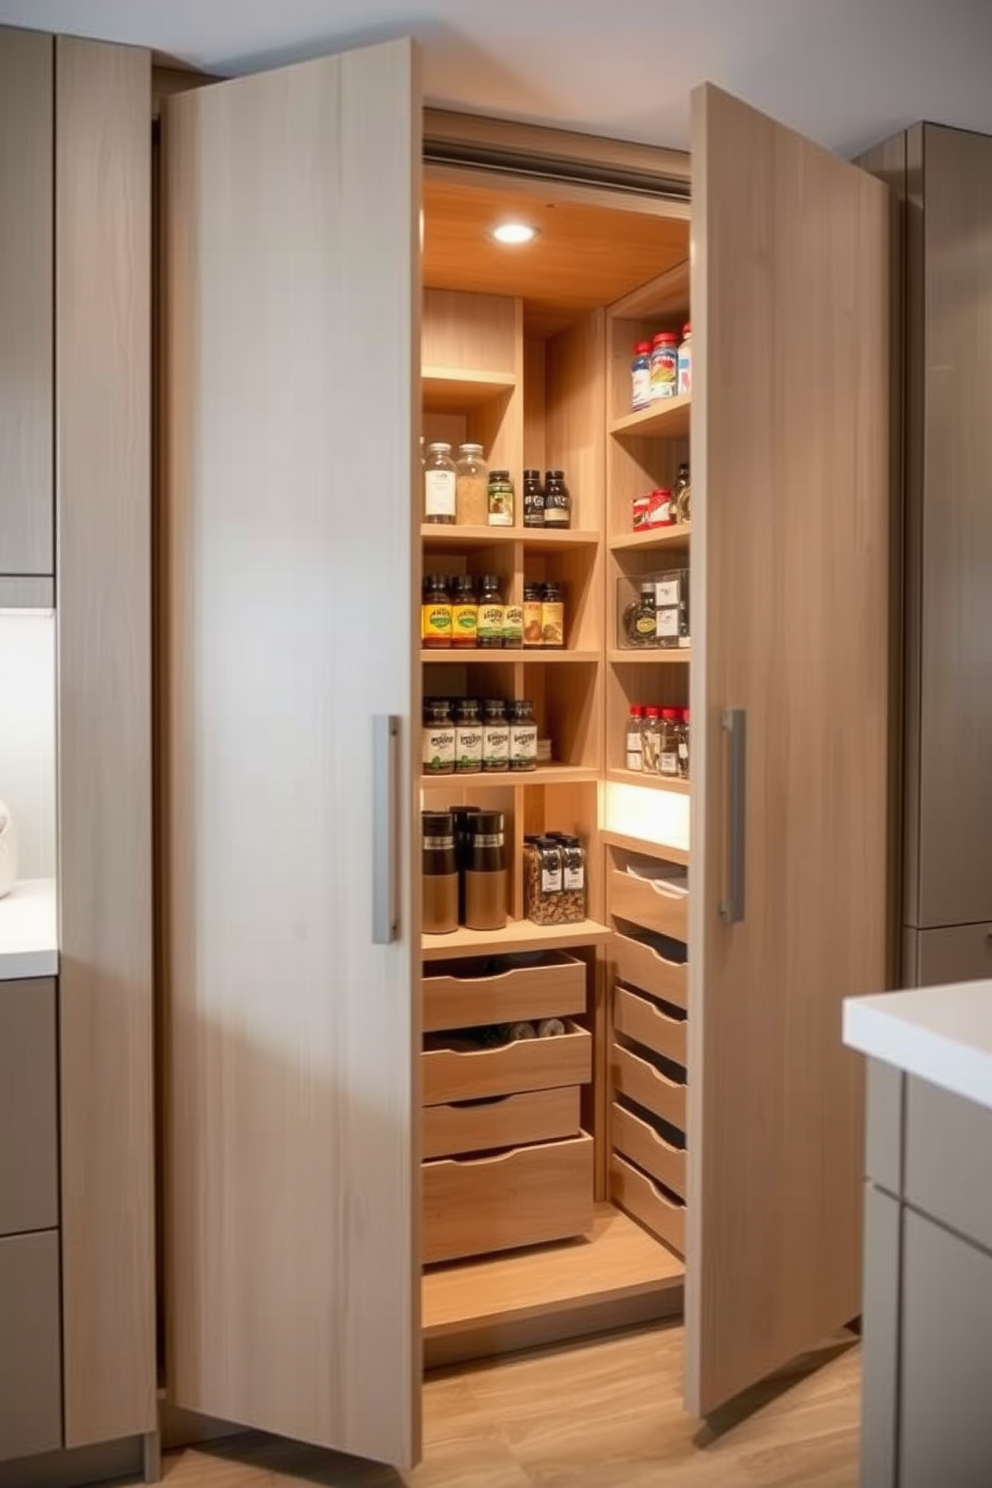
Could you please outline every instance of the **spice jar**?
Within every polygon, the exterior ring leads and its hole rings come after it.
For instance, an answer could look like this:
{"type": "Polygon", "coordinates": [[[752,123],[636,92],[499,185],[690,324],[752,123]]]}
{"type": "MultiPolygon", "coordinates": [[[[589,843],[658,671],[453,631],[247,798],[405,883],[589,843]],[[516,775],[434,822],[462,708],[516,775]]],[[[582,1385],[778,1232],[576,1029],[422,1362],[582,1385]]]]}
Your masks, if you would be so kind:
{"type": "Polygon", "coordinates": [[[454,524],[456,520],[456,468],[451,456],[451,444],[443,442],[429,444],[424,462],[425,522],[431,524],[454,524]]]}
{"type": "Polygon", "coordinates": [[[690,774],[690,708],[681,709],[681,722],[679,748],[679,776],[684,779],[688,779],[690,774]]]}
{"type": "Polygon", "coordinates": [[[523,526],[533,528],[543,528],[545,524],[545,495],[540,476],[540,470],[528,469],[523,472],[523,526]]]}
{"type": "Polygon", "coordinates": [[[682,524],[691,522],[691,487],[690,466],[686,461],[679,465],[673,496],[675,504],[675,522],[682,524]]]}
{"type": "Polygon", "coordinates": [[[422,646],[426,649],[449,649],[452,644],[452,606],[445,578],[439,575],[431,575],[424,578],[421,611],[421,632],[422,646]]]}
{"type": "Polygon", "coordinates": [[[424,722],[422,736],[422,760],[424,773],[430,775],[442,775],[455,773],[455,733],[448,701],[444,699],[431,699],[424,703],[424,722]]]}
{"type": "Polygon", "coordinates": [[[678,352],[679,338],[675,333],[662,332],[655,335],[652,345],[650,375],[652,400],[676,396],[678,381],[678,352]]]}
{"type": "Polygon", "coordinates": [[[657,621],[655,591],[654,581],[642,581],[640,585],[640,594],[638,599],[627,605],[623,615],[623,626],[625,638],[630,646],[638,648],[655,645],[657,638],[657,621]]]}
{"type": "Polygon", "coordinates": [[[514,526],[514,489],[508,470],[499,470],[490,473],[488,485],[488,525],[507,527],[514,526]]]}
{"type": "Polygon", "coordinates": [[[458,702],[456,708],[455,733],[455,773],[480,773],[482,769],[483,736],[478,703],[475,699],[463,699],[458,702]]]}
{"type": "Polygon", "coordinates": [[[679,750],[681,727],[679,709],[668,707],[661,709],[662,726],[661,731],[661,743],[659,759],[659,774],[671,778],[677,778],[679,771],[679,750]]]}
{"type": "Polygon", "coordinates": [[[692,369],[691,325],[687,324],[683,328],[682,340],[678,348],[677,359],[677,391],[680,396],[691,394],[692,369]]]}
{"type": "Polygon", "coordinates": [[[450,812],[424,811],[422,815],[422,930],[429,934],[447,934],[457,930],[459,923],[459,876],[457,863],[454,819],[450,812]]]}
{"type": "Polygon", "coordinates": [[[477,644],[478,606],[475,595],[473,579],[466,574],[454,578],[451,595],[452,617],[452,628],[451,643],[453,648],[459,649],[475,648],[477,644]]]}
{"type": "Polygon", "coordinates": [[[578,836],[568,835],[560,839],[562,858],[562,920],[569,922],[583,920],[586,916],[586,852],[578,836]]]}
{"type": "Polygon", "coordinates": [[[503,772],[509,770],[510,744],[509,727],[504,703],[500,700],[485,700],[483,706],[484,719],[483,724],[483,772],[488,773],[503,772]]]}
{"type": "Polygon", "coordinates": [[[489,509],[488,496],[489,471],[483,456],[483,445],[465,442],[459,446],[459,456],[456,466],[456,512],[458,525],[487,526],[489,509]]]}
{"type": "Polygon", "coordinates": [[[642,771],[647,774],[659,774],[662,739],[662,731],[661,710],[656,707],[646,707],[642,729],[642,771]]]}
{"type": "Polygon", "coordinates": [[[516,700],[510,703],[509,712],[509,766],[511,771],[518,772],[535,770],[537,757],[537,725],[534,717],[532,703],[527,700],[516,700]]]}
{"type": "Polygon", "coordinates": [[[639,341],[635,346],[635,354],[631,366],[632,392],[631,408],[636,411],[648,407],[651,400],[650,356],[652,344],[648,341],[639,341]]]}
{"type": "Polygon", "coordinates": [[[465,872],[465,927],[474,930],[496,930],[505,927],[507,920],[507,880],[504,835],[504,813],[497,811],[480,811],[469,819],[468,857],[465,872]]]}
{"type": "Polygon", "coordinates": [[[542,643],[545,648],[561,648],[564,644],[564,608],[561,591],[557,583],[549,582],[543,585],[541,601],[541,619],[542,643]]]}
{"type": "Polygon", "coordinates": [[[526,840],[524,856],[524,905],[527,918],[537,924],[556,923],[559,917],[557,912],[562,888],[562,864],[560,847],[553,838],[542,835],[526,840]]]}
{"type": "Polygon", "coordinates": [[[625,742],[626,770],[640,773],[643,767],[642,756],[642,743],[641,739],[642,729],[643,707],[631,704],[626,729],[625,742]]]}
{"type": "Polygon", "coordinates": [[[483,575],[480,584],[478,607],[477,642],[480,648],[487,649],[502,648],[503,641],[504,607],[499,578],[494,575],[483,575]]]}
{"type": "Polygon", "coordinates": [[[560,470],[552,470],[547,472],[545,487],[545,526],[563,529],[571,526],[571,497],[565,481],[564,472],[560,470]]]}
{"type": "Polygon", "coordinates": [[[526,581],[524,587],[523,620],[523,647],[541,647],[543,642],[542,592],[540,584],[532,581],[526,581]]]}

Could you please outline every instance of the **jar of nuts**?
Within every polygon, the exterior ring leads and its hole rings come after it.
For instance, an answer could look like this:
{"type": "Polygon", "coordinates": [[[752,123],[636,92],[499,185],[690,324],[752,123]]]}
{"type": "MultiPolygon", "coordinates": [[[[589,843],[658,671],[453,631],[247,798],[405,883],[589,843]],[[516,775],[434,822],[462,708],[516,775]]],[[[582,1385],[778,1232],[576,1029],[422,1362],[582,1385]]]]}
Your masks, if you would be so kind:
{"type": "Polygon", "coordinates": [[[583,920],[586,915],[585,871],[585,854],[578,838],[550,834],[525,838],[524,854],[524,889],[525,913],[532,922],[542,925],[571,923],[583,920]]]}

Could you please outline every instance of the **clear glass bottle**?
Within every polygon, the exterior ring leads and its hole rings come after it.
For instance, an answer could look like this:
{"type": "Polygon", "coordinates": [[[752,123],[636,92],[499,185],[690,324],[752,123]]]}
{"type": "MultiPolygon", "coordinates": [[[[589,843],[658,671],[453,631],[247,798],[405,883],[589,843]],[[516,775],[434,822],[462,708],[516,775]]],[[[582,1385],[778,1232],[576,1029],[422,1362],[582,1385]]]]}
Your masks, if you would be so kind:
{"type": "Polygon", "coordinates": [[[675,510],[673,514],[673,520],[680,524],[688,523],[691,519],[691,486],[690,467],[688,462],[682,462],[679,467],[674,490],[674,498],[675,510]]]}
{"type": "Polygon", "coordinates": [[[642,727],[642,771],[647,774],[656,775],[660,773],[660,763],[662,740],[662,732],[661,709],[649,706],[645,709],[642,727]]]}
{"type": "Polygon", "coordinates": [[[688,780],[690,775],[690,708],[683,708],[681,712],[679,751],[679,777],[688,780]]]}
{"type": "Polygon", "coordinates": [[[459,446],[459,456],[456,465],[456,516],[458,525],[487,526],[489,510],[488,497],[489,470],[484,458],[482,444],[464,443],[459,446]]]}
{"type": "Polygon", "coordinates": [[[659,774],[667,778],[674,779],[678,777],[679,749],[681,730],[681,710],[670,707],[661,709],[661,742],[659,760],[659,774]]]}
{"type": "Polygon", "coordinates": [[[626,770],[641,773],[643,768],[642,747],[642,736],[643,708],[638,705],[631,705],[626,728],[626,770]]]}
{"type": "Polygon", "coordinates": [[[424,519],[426,523],[452,525],[456,520],[456,467],[451,455],[451,443],[435,442],[428,446],[424,464],[424,519]]]}
{"type": "Polygon", "coordinates": [[[639,598],[627,605],[623,615],[623,629],[628,646],[639,648],[657,645],[657,619],[655,586],[653,581],[641,581],[639,598]]]}

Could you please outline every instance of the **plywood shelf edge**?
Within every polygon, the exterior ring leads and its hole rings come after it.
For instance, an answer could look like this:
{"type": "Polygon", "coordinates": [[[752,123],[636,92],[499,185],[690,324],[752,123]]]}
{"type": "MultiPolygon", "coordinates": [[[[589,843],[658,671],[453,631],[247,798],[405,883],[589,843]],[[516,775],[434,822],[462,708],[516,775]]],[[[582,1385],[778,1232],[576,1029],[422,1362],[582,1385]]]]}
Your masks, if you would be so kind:
{"type": "Polygon", "coordinates": [[[615,436],[630,435],[678,439],[689,438],[691,399],[691,393],[680,396],[661,400],[647,408],[634,411],[613,420],[610,425],[610,433],[615,436]]]}

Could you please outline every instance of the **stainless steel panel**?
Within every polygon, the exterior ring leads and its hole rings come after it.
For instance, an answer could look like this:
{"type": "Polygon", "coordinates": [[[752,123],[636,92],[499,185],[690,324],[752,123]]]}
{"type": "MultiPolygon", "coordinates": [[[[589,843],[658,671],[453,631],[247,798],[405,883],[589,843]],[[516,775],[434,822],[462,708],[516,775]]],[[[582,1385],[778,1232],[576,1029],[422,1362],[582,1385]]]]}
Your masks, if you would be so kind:
{"type": "Polygon", "coordinates": [[[61,1412],[61,1374],[59,1304],[59,1251],[57,1231],[0,1239],[0,1461],[56,1450],[62,1443],[61,1412]]]}
{"type": "Polygon", "coordinates": [[[55,982],[51,979],[0,982],[0,1235],[53,1228],[58,1224],[57,1068],[55,982]]]}

